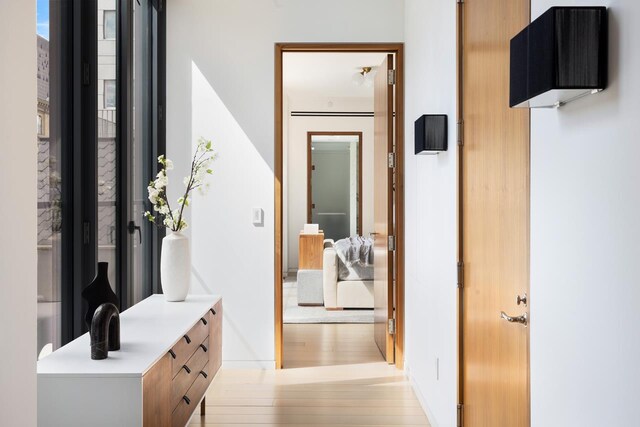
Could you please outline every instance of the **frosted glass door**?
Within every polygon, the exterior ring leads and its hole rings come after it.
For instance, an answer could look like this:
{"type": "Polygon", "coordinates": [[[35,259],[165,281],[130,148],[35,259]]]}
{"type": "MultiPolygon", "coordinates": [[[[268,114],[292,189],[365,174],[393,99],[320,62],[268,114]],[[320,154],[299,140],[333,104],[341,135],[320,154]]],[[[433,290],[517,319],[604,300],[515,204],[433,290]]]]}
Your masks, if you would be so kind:
{"type": "Polygon", "coordinates": [[[350,154],[348,144],[346,144],[344,149],[322,150],[318,147],[312,151],[312,222],[319,224],[320,229],[324,230],[325,238],[337,240],[350,236],[350,154]]]}

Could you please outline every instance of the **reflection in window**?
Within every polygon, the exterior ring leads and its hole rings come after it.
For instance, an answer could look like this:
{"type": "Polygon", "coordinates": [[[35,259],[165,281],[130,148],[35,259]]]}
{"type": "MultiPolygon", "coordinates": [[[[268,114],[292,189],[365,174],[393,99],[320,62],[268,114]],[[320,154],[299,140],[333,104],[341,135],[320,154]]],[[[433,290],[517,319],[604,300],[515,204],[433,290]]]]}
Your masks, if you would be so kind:
{"type": "Polygon", "coordinates": [[[117,183],[116,165],[117,152],[116,148],[117,126],[116,77],[117,50],[116,43],[116,12],[119,2],[108,0],[98,0],[97,17],[99,22],[102,13],[104,27],[102,33],[98,27],[97,73],[98,83],[97,89],[98,101],[97,105],[98,121],[97,174],[98,223],[97,227],[98,261],[108,263],[108,277],[113,290],[117,290],[116,266],[117,260],[116,256],[117,230],[116,215],[117,183]]]}
{"type": "Polygon", "coordinates": [[[116,39],[116,10],[105,10],[103,13],[103,23],[104,39],[116,39]]]}
{"type": "Polygon", "coordinates": [[[53,11],[61,7],[63,2],[40,0],[37,4],[37,36],[36,40],[37,74],[33,76],[37,86],[37,99],[33,101],[37,106],[37,137],[33,143],[37,145],[37,245],[36,249],[37,253],[37,351],[40,358],[61,346],[61,275],[62,207],[61,146],[66,143],[61,136],[61,63],[60,59],[62,47],[60,43],[60,34],[62,30],[60,22],[49,22],[49,5],[53,11]]]}
{"type": "Polygon", "coordinates": [[[104,80],[104,109],[112,109],[116,107],[116,80],[104,80]]]}

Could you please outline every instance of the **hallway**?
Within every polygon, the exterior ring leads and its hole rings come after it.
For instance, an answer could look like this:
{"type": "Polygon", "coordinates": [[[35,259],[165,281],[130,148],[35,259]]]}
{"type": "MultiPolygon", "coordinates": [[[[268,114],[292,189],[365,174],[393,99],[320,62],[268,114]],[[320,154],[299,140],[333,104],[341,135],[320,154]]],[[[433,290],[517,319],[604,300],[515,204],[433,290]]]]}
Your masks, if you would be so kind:
{"type": "Polygon", "coordinates": [[[295,325],[285,325],[284,370],[221,370],[207,393],[206,416],[194,415],[190,426],[273,426],[288,425],[321,426],[429,426],[428,422],[410,385],[400,371],[384,362],[373,342],[373,324],[333,324],[295,325]]]}

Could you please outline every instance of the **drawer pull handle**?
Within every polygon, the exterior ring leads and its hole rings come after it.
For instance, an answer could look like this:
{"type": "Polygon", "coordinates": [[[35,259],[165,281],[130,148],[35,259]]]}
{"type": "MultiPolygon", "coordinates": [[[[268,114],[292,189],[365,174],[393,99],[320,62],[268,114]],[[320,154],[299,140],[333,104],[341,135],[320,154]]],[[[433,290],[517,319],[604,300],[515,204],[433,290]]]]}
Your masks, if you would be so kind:
{"type": "Polygon", "coordinates": [[[207,378],[207,374],[203,371],[200,371],[200,373],[205,379],[207,378]]]}
{"type": "Polygon", "coordinates": [[[207,347],[203,344],[200,344],[200,347],[204,350],[202,351],[206,352],[208,351],[207,347]]]}
{"type": "Polygon", "coordinates": [[[185,370],[189,375],[191,372],[190,368],[186,365],[183,365],[183,369],[185,369],[185,370]]]}
{"type": "Polygon", "coordinates": [[[176,359],[176,355],[174,351],[171,349],[167,352],[173,357],[171,358],[176,359]]]}
{"type": "Polygon", "coordinates": [[[210,312],[214,315],[216,315],[216,311],[212,308],[210,308],[210,312]]]}
{"type": "Polygon", "coordinates": [[[190,405],[190,400],[186,395],[181,398],[187,403],[185,404],[190,405]]]}
{"type": "Polygon", "coordinates": [[[191,340],[189,336],[188,335],[184,335],[184,339],[186,340],[187,344],[190,344],[191,342],[191,340]]]}
{"type": "Polygon", "coordinates": [[[203,318],[199,319],[202,321],[204,325],[207,325],[207,321],[203,318]]]}

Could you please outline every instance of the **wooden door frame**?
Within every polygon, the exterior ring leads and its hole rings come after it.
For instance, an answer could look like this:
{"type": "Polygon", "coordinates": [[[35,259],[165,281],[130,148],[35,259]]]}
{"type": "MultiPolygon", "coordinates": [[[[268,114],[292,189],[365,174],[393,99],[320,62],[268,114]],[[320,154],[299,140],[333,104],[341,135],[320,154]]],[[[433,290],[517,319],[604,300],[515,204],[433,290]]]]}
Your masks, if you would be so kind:
{"type": "Polygon", "coordinates": [[[312,166],[312,136],[330,136],[334,135],[341,136],[358,136],[358,174],[357,178],[358,182],[357,187],[358,194],[357,209],[358,214],[357,225],[357,234],[361,235],[362,231],[362,154],[363,132],[353,131],[308,131],[307,134],[307,224],[312,222],[312,166]]]}
{"type": "Polygon", "coordinates": [[[399,370],[404,368],[404,240],[404,91],[404,43],[275,43],[274,78],[275,82],[274,111],[274,131],[275,135],[274,162],[274,292],[275,365],[277,369],[282,368],[283,354],[283,305],[282,301],[283,271],[283,258],[282,254],[283,240],[283,81],[283,53],[288,52],[342,52],[363,53],[370,52],[391,53],[395,55],[396,71],[395,105],[396,119],[395,131],[396,159],[396,188],[394,200],[396,217],[395,226],[396,246],[395,255],[395,328],[395,365],[399,370]]]}
{"type": "MultiPolygon", "coordinates": [[[[458,356],[458,362],[457,407],[458,425],[462,425],[462,410],[464,391],[464,349],[463,328],[464,324],[463,309],[463,261],[463,182],[462,178],[463,172],[463,153],[462,146],[459,141],[457,145],[457,169],[456,173],[457,185],[457,261],[458,275],[457,310],[458,332],[457,336],[458,356]]],[[[456,10],[456,106],[457,125],[462,126],[463,120],[463,44],[464,10],[462,2],[458,2],[456,10]]]]}

